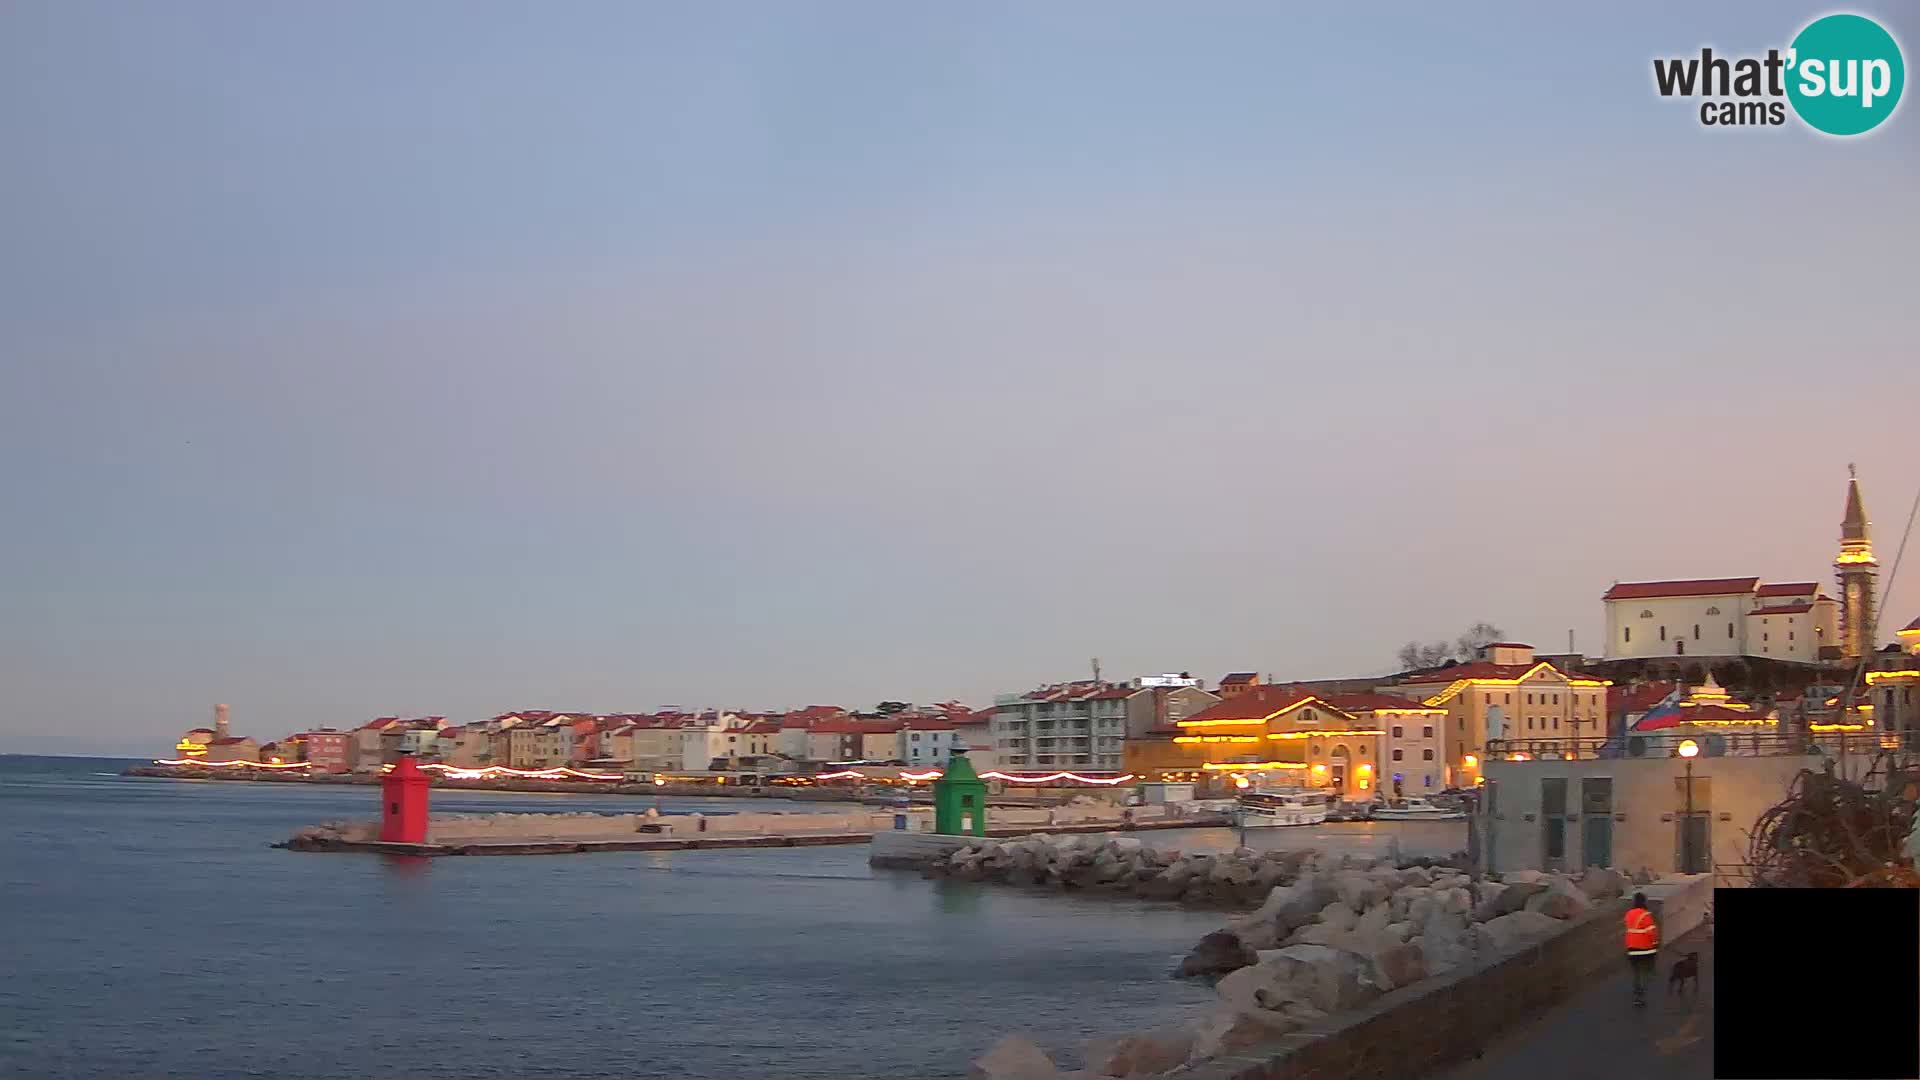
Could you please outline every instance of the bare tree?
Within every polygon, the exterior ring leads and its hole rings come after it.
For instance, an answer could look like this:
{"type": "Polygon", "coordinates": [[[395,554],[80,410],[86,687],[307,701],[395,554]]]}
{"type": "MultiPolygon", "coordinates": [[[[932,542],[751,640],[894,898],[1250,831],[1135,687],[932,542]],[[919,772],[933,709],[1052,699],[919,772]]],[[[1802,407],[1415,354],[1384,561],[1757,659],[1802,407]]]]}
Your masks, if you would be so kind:
{"type": "Polygon", "coordinates": [[[1464,633],[1457,638],[1455,644],[1455,658],[1464,661],[1472,660],[1481,649],[1501,639],[1503,635],[1499,628],[1488,622],[1482,621],[1474,624],[1464,633]]]}
{"type": "Polygon", "coordinates": [[[1425,644],[1411,640],[1401,647],[1396,655],[1402,670],[1418,670],[1438,667],[1450,660],[1470,661],[1486,646],[1500,640],[1503,632],[1491,623],[1482,621],[1474,624],[1452,642],[1440,641],[1425,644]]]}

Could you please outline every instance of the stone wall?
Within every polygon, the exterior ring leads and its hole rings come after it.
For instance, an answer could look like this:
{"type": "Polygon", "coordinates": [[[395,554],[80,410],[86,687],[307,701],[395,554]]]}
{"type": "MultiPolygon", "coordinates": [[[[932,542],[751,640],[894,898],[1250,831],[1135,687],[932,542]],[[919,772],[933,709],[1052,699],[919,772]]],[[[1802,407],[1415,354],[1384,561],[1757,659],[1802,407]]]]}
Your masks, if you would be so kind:
{"type": "Polygon", "coordinates": [[[1347,1080],[1353,1076],[1379,1080],[1415,1080],[1480,1052],[1490,1041],[1519,1022],[1543,1012],[1598,977],[1604,977],[1623,965],[1619,929],[1628,902],[1610,899],[1556,936],[1520,948],[1484,966],[1464,968],[1388,993],[1353,1013],[1344,1014],[1323,1030],[1294,1033],[1257,1053],[1225,1055],[1183,1074],[1183,1080],[1347,1080]]]}

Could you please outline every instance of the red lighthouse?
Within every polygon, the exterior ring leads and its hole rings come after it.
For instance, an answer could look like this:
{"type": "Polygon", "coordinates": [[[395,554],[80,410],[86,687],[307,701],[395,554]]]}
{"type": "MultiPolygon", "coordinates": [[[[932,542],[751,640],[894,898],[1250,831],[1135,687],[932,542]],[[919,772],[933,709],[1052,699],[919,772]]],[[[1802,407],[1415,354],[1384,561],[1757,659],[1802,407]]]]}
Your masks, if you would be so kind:
{"type": "Polygon", "coordinates": [[[380,841],[423,844],[427,838],[430,777],[419,768],[410,754],[403,754],[382,780],[382,796],[383,812],[380,841]]]}

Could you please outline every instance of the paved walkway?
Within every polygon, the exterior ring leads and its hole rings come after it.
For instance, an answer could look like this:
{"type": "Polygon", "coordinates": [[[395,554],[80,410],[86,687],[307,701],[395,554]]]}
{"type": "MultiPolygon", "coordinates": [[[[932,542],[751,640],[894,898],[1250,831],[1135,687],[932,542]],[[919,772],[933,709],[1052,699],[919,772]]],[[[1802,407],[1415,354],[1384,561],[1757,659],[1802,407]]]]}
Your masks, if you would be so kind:
{"type": "Polygon", "coordinates": [[[1657,978],[1644,1009],[1631,1005],[1631,977],[1623,957],[1617,974],[1489,1046],[1481,1058],[1439,1074],[1437,1080],[1538,1080],[1544,1076],[1560,1080],[1621,1080],[1624,1076],[1639,1080],[1696,1080],[1713,1075],[1713,945],[1710,927],[1702,927],[1662,949],[1657,978]],[[1666,979],[1673,962],[1689,951],[1700,953],[1700,993],[1667,996],[1666,979]]]}

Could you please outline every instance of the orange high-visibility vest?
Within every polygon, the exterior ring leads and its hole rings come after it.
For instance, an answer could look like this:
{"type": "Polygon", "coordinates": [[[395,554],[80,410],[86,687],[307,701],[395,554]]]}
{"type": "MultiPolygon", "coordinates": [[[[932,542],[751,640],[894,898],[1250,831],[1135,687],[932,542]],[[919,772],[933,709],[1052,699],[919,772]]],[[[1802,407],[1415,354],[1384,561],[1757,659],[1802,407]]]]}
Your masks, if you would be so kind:
{"type": "Polygon", "coordinates": [[[1635,907],[1625,915],[1625,948],[1629,955],[1657,954],[1659,943],[1659,932],[1652,913],[1644,908],[1635,907]]]}

